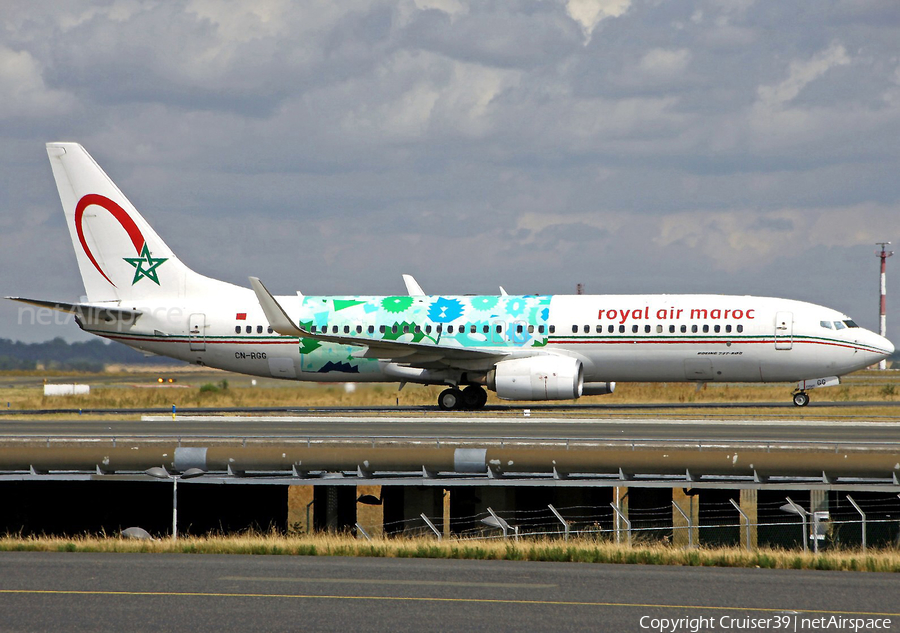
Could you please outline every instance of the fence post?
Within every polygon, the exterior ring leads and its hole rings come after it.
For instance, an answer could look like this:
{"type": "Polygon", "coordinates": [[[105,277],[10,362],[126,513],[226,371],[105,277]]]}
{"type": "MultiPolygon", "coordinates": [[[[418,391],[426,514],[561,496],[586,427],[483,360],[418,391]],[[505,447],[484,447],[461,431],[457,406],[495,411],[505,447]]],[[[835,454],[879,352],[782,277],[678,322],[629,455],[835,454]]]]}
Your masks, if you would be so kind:
{"type": "Polygon", "coordinates": [[[864,553],[867,548],[867,538],[866,515],[864,512],[851,496],[848,494],[846,498],[861,516],[861,548],[864,553]]]}
{"type": "Polygon", "coordinates": [[[438,541],[442,540],[442,535],[440,531],[436,527],[430,519],[422,512],[420,515],[427,525],[437,537],[438,541]]]}
{"type": "MultiPolygon", "coordinates": [[[[790,499],[790,497],[786,497],[788,504],[794,509],[795,513],[801,516],[803,533],[802,543],[804,552],[808,552],[808,545],[807,541],[808,537],[807,520],[808,513],[802,508],[790,499]]],[[[817,553],[817,545],[818,541],[814,539],[814,546],[817,553]]]]}
{"type": "MultiPolygon", "coordinates": [[[[620,520],[624,522],[626,526],[627,532],[627,543],[630,548],[632,544],[631,526],[631,522],[624,515],[615,504],[611,502],[610,505],[620,520]]],[[[617,536],[617,543],[621,543],[620,542],[619,530],[617,526],[616,532],[617,536]]]]}
{"type": "Polygon", "coordinates": [[[742,518],[745,524],[745,539],[746,549],[751,552],[750,518],[744,513],[739,504],[729,497],[729,501],[738,512],[742,518]]]}
{"type": "MultiPolygon", "coordinates": [[[[674,500],[672,502],[673,507],[679,512],[684,519],[687,524],[688,534],[688,548],[691,549],[694,547],[693,540],[693,525],[691,520],[688,516],[674,500]]],[[[673,527],[673,541],[674,539],[674,530],[679,528],[673,527]]]]}
{"type": "Polygon", "coordinates": [[[568,523],[561,515],[552,504],[548,504],[548,507],[551,511],[562,524],[564,529],[564,540],[567,541],[569,540],[569,536],[570,528],[568,523]]]}

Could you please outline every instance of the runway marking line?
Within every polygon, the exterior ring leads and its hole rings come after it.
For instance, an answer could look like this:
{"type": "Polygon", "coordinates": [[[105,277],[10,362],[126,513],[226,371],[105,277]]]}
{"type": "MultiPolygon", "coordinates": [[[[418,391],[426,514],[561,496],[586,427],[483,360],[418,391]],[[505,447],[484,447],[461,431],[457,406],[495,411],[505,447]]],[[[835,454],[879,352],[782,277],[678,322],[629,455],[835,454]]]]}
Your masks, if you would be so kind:
{"type": "Polygon", "coordinates": [[[783,613],[788,611],[802,613],[814,613],[831,615],[893,617],[900,617],[900,613],[806,609],[771,608],[736,606],[718,606],[599,602],[505,599],[382,596],[359,596],[241,593],[203,592],[160,592],[55,590],[0,589],[0,595],[20,594],[35,595],[75,595],[98,596],[149,597],[201,597],[224,598],[273,598],[282,599],[380,601],[509,604],[540,606],[565,606],[610,607],[729,611],[744,611],[770,613],[783,613]]]}
{"type": "Polygon", "coordinates": [[[513,583],[441,581],[413,580],[379,579],[345,578],[291,577],[261,577],[239,576],[225,576],[218,579],[224,581],[247,582],[315,583],[342,584],[361,584],[384,585],[418,586],[460,587],[495,588],[551,589],[558,588],[557,584],[513,583]]]}

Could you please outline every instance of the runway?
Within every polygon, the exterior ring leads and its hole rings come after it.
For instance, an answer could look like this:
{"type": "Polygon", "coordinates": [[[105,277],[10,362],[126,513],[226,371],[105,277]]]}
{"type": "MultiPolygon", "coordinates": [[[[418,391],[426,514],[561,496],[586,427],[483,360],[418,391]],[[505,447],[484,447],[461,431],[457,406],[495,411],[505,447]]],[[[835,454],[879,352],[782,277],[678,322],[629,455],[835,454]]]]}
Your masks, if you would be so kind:
{"type": "Polygon", "coordinates": [[[75,418],[64,420],[1,420],[0,439],[9,441],[26,438],[85,438],[166,437],[310,439],[315,438],[372,439],[389,438],[498,440],[508,439],[541,441],[590,440],[700,442],[779,442],[893,445],[900,443],[900,421],[862,420],[694,419],[561,418],[549,417],[461,417],[436,414],[432,416],[402,417],[381,416],[213,417],[183,417],[172,420],[171,416],[152,417],[141,421],[114,419],[88,420],[75,418]]]}
{"type": "Polygon", "coordinates": [[[282,630],[489,631],[583,630],[646,631],[654,618],[713,618],[707,629],[739,628],[732,619],[771,619],[762,630],[775,630],[774,618],[785,618],[802,631],[802,618],[889,618],[888,631],[900,620],[896,599],[897,579],[891,574],[840,572],[425,559],[213,555],[18,553],[0,553],[0,598],[4,630],[155,630],[278,631],[282,630]]]}

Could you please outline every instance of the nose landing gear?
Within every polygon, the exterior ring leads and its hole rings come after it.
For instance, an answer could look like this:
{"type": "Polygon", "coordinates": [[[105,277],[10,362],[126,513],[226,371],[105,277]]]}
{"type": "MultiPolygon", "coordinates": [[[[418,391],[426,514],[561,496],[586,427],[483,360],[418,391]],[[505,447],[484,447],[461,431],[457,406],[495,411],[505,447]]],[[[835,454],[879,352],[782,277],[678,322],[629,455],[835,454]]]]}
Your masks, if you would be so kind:
{"type": "Polygon", "coordinates": [[[810,400],[809,395],[803,391],[799,391],[794,393],[792,398],[794,405],[799,407],[803,407],[807,406],[810,400]]]}

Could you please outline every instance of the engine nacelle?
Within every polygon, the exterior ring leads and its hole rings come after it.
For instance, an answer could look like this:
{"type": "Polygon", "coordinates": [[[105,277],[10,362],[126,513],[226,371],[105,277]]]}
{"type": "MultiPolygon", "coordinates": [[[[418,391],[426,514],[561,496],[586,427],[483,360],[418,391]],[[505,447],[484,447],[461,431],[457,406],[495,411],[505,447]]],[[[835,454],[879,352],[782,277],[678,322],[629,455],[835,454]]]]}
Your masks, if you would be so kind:
{"type": "Polygon", "coordinates": [[[586,396],[591,395],[604,395],[613,393],[615,391],[616,383],[614,382],[586,382],[583,386],[583,390],[582,395],[586,396]]]}
{"type": "Polygon", "coordinates": [[[571,357],[547,355],[507,360],[497,363],[487,376],[487,387],[496,392],[499,398],[510,400],[555,400],[576,399],[582,395],[583,385],[583,367],[580,361],[571,357]]]}

